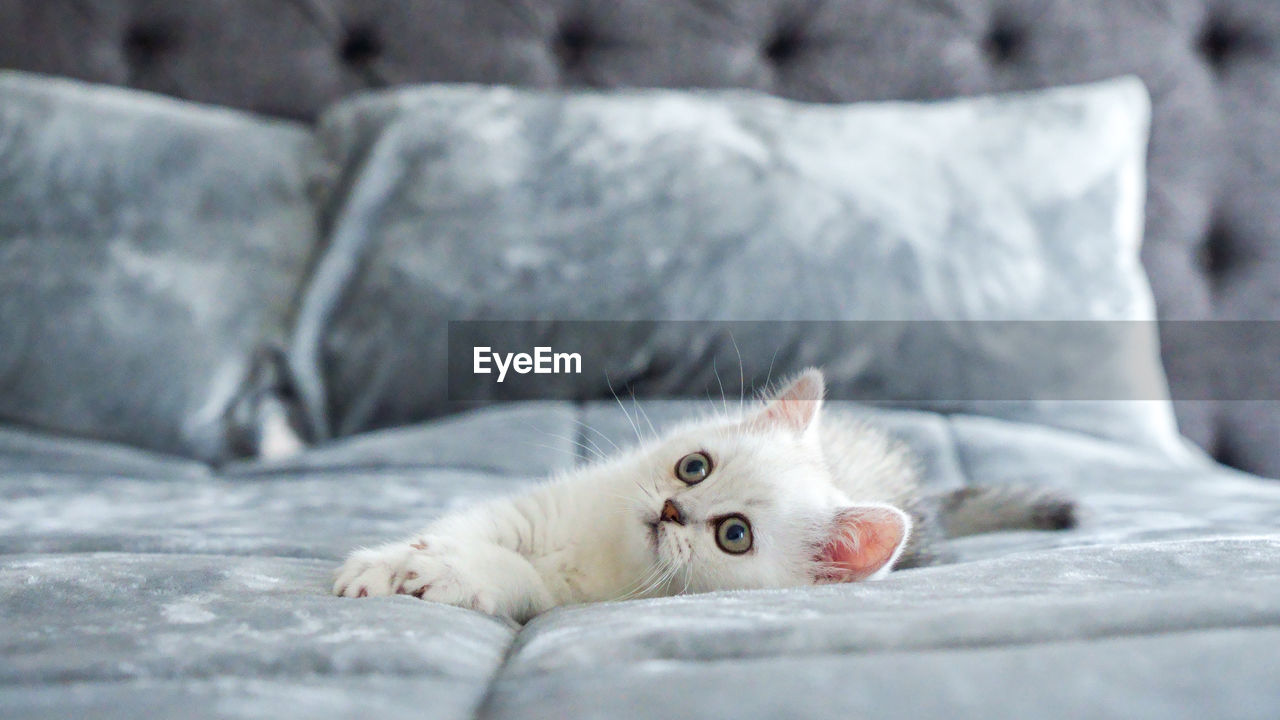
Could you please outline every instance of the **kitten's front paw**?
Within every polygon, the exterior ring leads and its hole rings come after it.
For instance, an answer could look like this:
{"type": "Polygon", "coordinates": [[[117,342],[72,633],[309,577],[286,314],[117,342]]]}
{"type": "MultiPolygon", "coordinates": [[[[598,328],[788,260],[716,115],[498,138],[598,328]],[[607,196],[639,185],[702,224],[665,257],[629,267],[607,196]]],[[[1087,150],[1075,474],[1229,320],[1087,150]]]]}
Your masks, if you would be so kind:
{"type": "Polygon", "coordinates": [[[499,613],[499,602],[483,564],[468,556],[464,548],[440,539],[433,539],[430,547],[424,542],[357,551],[351,555],[337,573],[333,589],[335,595],[346,597],[373,597],[400,594],[471,609],[490,614],[499,613]]]}
{"type": "Polygon", "coordinates": [[[425,600],[467,608],[488,614],[499,614],[501,610],[494,590],[490,587],[491,582],[479,568],[468,568],[466,562],[456,554],[444,554],[420,550],[409,555],[402,567],[390,581],[394,593],[408,595],[425,600]]]}
{"type": "Polygon", "coordinates": [[[392,595],[392,580],[402,568],[412,548],[406,547],[388,547],[360,550],[352,553],[336,574],[333,590],[333,594],[344,597],[363,597],[392,595]]]}
{"type": "Polygon", "coordinates": [[[348,597],[364,597],[400,594],[506,617],[520,623],[554,605],[554,600],[534,568],[526,559],[509,550],[490,543],[458,541],[450,538],[427,536],[410,543],[400,543],[353,553],[338,572],[333,590],[336,595],[348,597]]]}

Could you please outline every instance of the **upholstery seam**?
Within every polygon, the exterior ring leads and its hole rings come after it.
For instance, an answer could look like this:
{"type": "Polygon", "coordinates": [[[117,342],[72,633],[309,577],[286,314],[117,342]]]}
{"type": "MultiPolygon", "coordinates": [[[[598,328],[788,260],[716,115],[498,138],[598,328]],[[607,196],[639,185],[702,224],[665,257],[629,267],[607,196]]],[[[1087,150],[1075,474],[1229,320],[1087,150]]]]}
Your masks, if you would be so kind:
{"type": "Polygon", "coordinates": [[[505,674],[520,646],[519,639],[523,636],[528,624],[513,632],[501,659],[490,676],[478,703],[476,704],[471,716],[475,720],[483,720],[492,716],[492,706],[495,701],[497,687],[500,680],[505,674]]]}
{"type": "MultiPolygon", "coordinates": [[[[334,420],[328,413],[329,391],[322,368],[323,338],[341,304],[354,285],[371,249],[370,224],[359,222],[378,213],[394,194],[388,190],[401,183],[408,168],[391,146],[399,134],[389,128],[358,161],[358,167],[348,178],[335,178],[325,201],[339,200],[339,206],[333,209],[333,224],[317,234],[319,257],[304,282],[298,299],[294,325],[288,339],[288,370],[295,383],[307,417],[309,437],[312,442],[330,439],[334,432],[334,420]],[[379,177],[368,172],[374,166],[389,166],[391,171],[379,177]]],[[[318,125],[316,142],[326,163],[342,160],[324,151],[318,125]]],[[[342,427],[352,424],[349,412],[342,427]]],[[[324,208],[318,206],[317,211],[323,214],[324,208]]],[[[348,165],[354,158],[346,158],[348,165]]]]}
{"type": "MultiPolygon", "coordinates": [[[[485,720],[493,715],[492,706],[495,701],[497,686],[506,673],[521,646],[521,641],[528,627],[527,622],[514,632],[500,662],[495,669],[483,693],[472,714],[473,720],[485,720]]],[[[574,405],[573,418],[575,422],[574,437],[575,441],[583,441],[586,432],[585,415],[585,403],[577,401],[574,405]]],[[[581,460],[578,454],[583,445],[577,444],[573,450],[576,459],[581,460]]]]}

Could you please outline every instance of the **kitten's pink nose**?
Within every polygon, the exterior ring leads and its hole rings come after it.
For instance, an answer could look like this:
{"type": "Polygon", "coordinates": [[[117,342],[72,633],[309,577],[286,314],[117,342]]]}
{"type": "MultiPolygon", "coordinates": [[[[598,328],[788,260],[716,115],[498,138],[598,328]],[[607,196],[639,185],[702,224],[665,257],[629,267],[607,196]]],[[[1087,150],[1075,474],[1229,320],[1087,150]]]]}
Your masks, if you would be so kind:
{"type": "Polygon", "coordinates": [[[679,508],[672,499],[667,499],[664,503],[660,515],[660,520],[674,523],[684,525],[684,518],[679,508]]]}

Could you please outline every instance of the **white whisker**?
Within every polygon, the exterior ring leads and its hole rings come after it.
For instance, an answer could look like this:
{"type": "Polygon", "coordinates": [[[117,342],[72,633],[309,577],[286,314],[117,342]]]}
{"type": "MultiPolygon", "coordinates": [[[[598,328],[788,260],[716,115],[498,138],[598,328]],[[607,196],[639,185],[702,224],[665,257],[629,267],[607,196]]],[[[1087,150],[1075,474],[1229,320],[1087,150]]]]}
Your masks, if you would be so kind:
{"type": "Polygon", "coordinates": [[[606,382],[609,389],[620,409],[631,425],[635,433],[638,442],[642,444],[644,440],[637,424],[628,412],[611,384],[611,382],[606,373],[606,382]]]}
{"type": "Polygon", "coordinates": [[[727,415],[727,400],[725,396],[725,392],[716,364],[716,359],[713,355],[712,360],[713,372],[719,387],[722,399],[722,411],[727,415]]]}
{"type": "Polygon", "coordinates": [[[611,438],[599,430],[583,421],[576,419],[572,421],[585,429],[596,434],[599,437],[611,445],[615,451],[620,451],[621,449],[611,438]]]}
{"type": "Polygon", "coordinates": [[[622,600],[627,600],[644,594],[650,590],[650,586],[653,581],[661,576],[663,569],[663,562],[660,556],[654,562],[650,564],[648,570],[641,578],[626,587],[631,588],[617,599],[622,600]]]}
{"type": "Polygon", "coordinates": [[[607,456],[598,448],[593,448],[588,446],[582,442],[570,437],[561,435],[543,430],[543,433],[551,437],[568,442],[584,451],[588,457],[595,457],[603,459],[607,456]]]}
{"type": "Polygon", "coordinates": [[[779,346],[772,355],[764,385],[764,390],[767,392],[770,383],[776,357],[781,347],[779,346]]]}
{"type": "Polygon", "coordinates": [[[745,374],[742,355],[730,328],[729,336],[735,350],[737,356],[739,367],[739,387],[740,391],[739,406],[739,412],[741,412],[745,401],[745,374]]]}
{"type": "Polygon", "coordinates": [[[571,456],[572,458],[577,459],[577,453],[571,449],[563,447],[554,446],[546,444],[529,441],[524,441],[524,444],[528,446],[546,449],[565,453],[571,456]]]}
{"type": "Polygon", "coordinates": [[[631,395],[633,406],[639,416],[643,418],[649,429],[652,437],[656,438],[658,434],[647,413],[642,406],[638,404],[634,390],[632,388],[631,395]]]}

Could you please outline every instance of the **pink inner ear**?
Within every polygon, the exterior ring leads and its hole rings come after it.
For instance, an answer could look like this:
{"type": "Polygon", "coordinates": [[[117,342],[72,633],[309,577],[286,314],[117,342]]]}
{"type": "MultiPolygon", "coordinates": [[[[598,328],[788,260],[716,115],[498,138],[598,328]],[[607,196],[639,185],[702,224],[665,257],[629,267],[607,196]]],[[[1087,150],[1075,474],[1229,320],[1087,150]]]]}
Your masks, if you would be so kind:
{"type": "Polygon", "coordinates": [[[865,579],[877,573],[892,561],[907,538],[909,531],[909,522],[904,514],[892,508],[876,506],[846,508],[837,515],[831,538],[816,558],[823,566],[817,579],[821,582],[850,582],[865,579]]]}
{"type": "Polygon", "coordinates": [[[800,375],[768,402],[766,406],[752,421],[753,425],[764,428],[783,427],[802,432],[813,422],[820,408],[825,386],[822,374],[819,370],[809,369],[800,375]]]}

